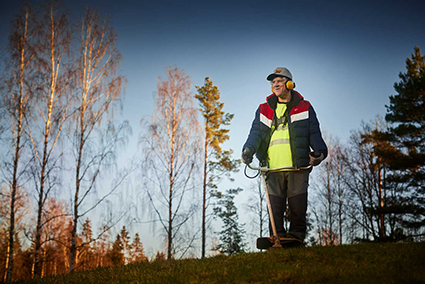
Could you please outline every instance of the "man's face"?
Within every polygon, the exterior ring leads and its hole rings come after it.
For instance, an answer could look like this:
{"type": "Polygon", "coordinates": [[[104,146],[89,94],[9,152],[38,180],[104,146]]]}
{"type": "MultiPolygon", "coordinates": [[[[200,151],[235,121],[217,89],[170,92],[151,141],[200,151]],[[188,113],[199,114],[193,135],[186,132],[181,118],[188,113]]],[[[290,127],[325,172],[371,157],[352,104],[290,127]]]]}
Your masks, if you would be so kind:
{"type": "Polygon", "coordinates": [[[274,92],[278,97],[282,95],[282,94],[286,89],[285,83],[287,80],[286,78],[282,77],[275,77],[271,82],[273,89],[274,92]]]}

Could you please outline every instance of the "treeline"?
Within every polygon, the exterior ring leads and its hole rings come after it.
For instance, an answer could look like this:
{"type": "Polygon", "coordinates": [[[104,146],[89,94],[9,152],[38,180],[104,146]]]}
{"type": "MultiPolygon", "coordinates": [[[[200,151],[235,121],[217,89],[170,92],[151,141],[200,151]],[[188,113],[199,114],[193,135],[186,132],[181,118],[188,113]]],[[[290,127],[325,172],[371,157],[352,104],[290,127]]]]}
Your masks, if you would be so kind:
{"type": "MultiPolygon", "coordinates": [[[[2,95],[0,129],[1,149],[0,234],[0,281],[10,282],[14,280],[139,261],[147,261],[140,236],[136,234],[131,242],[125,227],[112,242],[110,231],[132,208],[117,198],[117,193],[125,187],[133,173],[137,170],[141,195],[132,198],[141,200],[153,223],[159,224],[166,236],[166,253],[158,252],[155,259],[168,259],[190,255],[197,256],[198,241],[201,237],[201,256],[206,257],[207,234],[211,233],[212,212],[211,199],[222,196],[216,185],[219,180],[237,170],[239,160],[232,159],[232,150],[223,150],[220,145],[229,139],[228,130],[222,127],[228,125],[234,116],[224,112],[219,90],[207,76],[204,86],[196,87],[199,93],[194,97],[190,78],[183,70],[168,68],[166,80],[158,80],[156,96],[156,107],[151,116],[143,119],[139,144],[143,156],[133,159],[121,169],[117,168],[118,151],[125,146],[132,131],[127,121],[120,123],[113,119],[121,104],[121,96],[126,84],[126,78],[118,73],[122,56],[115,47],[116,35],[107,18],[100,16],[97,10],[88,9],[80,22],[72,22],[69,13],[55,1],[46,1],[39,5],[24,4],[13,21],[4,58],[0,89],[2,95]],[[90,218],[93,214],[100,224],[92,231],[90,218]],[[201,226],[192,224],[198,211],[202,220],[201,226]],[[194,196],[194,191],[203,192],[201,205],[194,196]],[[203,179],[202,183],[194,177],[201,172],[203,179]],[[203,116],[203,123],[198,123],[198,112],[203,116]],[[199,108],[194,107],[195,99],[199,104],[199,108]]],[[[225,251],[226,247],[223,243],[216,251],[225,251]]]]}
{"type": "Polygon", "coordinates": [[[114,166],[116,150],[125,143],[130,130],[127,123],[116,124],[110,119],[118,106],[126,79],[117,72],[122,56],[115,48],[116,35],[97,11],[88,9],[80,22],[71,24],[69,15],[55,1],[46,1],[39,5],[24,4],[12,22],[1,75],[1,118],[0,137],[2,146],[1,167],[1,258],[0,279],[7,282],[30,275],[36,277],[53,273],[61,273],[81,267],[81,253],[97,242],[116,220],[112,217],[104,222],[103,227],[93,239],[81,239],[80,224],[103,201],[116,190],[129,174],[129,169],[117,175],[110,190],[93,201],[92,196],[97,190],[98,181],[106,170],[114,166]],[[26,240],[30,240],[30,250],[20,247],[26,240]],[[61,198],[70,197],[70,203],[64,204],[61,198]]]}
{"type": "Polygon", "coordinates": [[[314,234],[311,238],[311,243],[325,245],[357,242],[362,241],[423,241],[425,237],[425,142],[425,56],[421,55],[419,47],[415,47],[412,57],[406,59],[406,73],[400,73],[400,82],[394,84],[396,95],[391,96],[385,119],[377,117],[375,121],[363,124],[360,129],[353,132],[345,145],[328,133],[326,140],[329,147],[329,156],[318,169],[318,173],[314,176],[311,193],[313,202],[310,217],[314,234]]]}
{"type": "MultiPolygon", "coordinates": [[[[86,219],[82,226],[81,232],[77,235],[76,242],[79,248],[77,255],[78,262],[75,267],[75,271],[94,269],[99,267],[116,266],[139,262],[157,261],[166,260],[165,253],[158,252],[155,257],[148,258],[145,254],[144,248],[138,233],[131,237],[125,226],[121,230],[115,237],[111,235],[110,230],[105,230],[101,236],[97,236],[92,230],[92,225],[90,220],[86,219]]],[[[62,217],[49,224],[49,236],[52,240],[43,244],[40,257],[40,277],[52,275],[68,273],[70,265],[70,238],[72,227],[72,219],[68,217],[62,217]]],[[[33,271],[34,265],[34,248],[22,246],[18,237],[15,242],[14,257],[14,261],[16,268],[13,275],[13,279],[31,279],[34,275],[33,271]]],[[[5,271],[7,240],[5,228],[2,228],[1,235],[1,253],[0,257],[1,265],[0,272],[5,276],[5,271]]],[[[65,210],[64,205],[56,202],[49,202],[48,210],[65,210]]]]}

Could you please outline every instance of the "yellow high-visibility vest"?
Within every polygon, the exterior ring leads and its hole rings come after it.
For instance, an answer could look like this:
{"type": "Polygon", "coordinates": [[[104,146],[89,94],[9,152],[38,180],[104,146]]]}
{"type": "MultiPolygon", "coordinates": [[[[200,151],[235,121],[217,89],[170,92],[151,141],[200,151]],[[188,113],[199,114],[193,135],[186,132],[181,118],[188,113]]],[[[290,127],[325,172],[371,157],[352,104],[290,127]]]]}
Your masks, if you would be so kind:
{"type": "MultiPolygon", "coordinates": [[[[269,168],[293,167],[292,156],[290,144],[290,139],[289,134],[288,123],[281,123],[276,126],[272,125],[271,133],[272,134],[268,150],[269,168]]],[[[285,120],[284,116],[287,105],[283,103],[278,103],[275,112],[276,117],[277,121],[281,122],[285,120]]]]}

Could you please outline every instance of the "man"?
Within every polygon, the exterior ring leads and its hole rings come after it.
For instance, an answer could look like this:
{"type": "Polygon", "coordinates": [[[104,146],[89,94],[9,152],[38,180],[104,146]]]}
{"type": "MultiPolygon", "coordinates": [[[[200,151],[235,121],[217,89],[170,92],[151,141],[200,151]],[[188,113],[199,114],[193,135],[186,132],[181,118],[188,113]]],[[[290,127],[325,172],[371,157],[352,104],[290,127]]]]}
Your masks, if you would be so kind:
{"type": "MultiPolygon", "coordinates": [[[[297,92],[293,90],[295,86],[291,72],[287,68],[279,67],[266,78],[271,82],[273,94],[267,97],[267,102],[260,105],[256,112],[249,135],[242,151],[242,159],[245,164],[251,164],[254,153],[262,166],[268,165],[270,169],[284,167],[288,169],[270,172],[266,175],[266,184],[278,237],[291,237],[304,240],[306,232],[307,191],[309,175],[312,169],[298,169],[309,165],[316,166],[327,157],[327,147],[322,137],[316,114],[311,104],[307,101],[297,92]],[[288,201],[290,226],[289,233],[285,231],[283,223],[287,200],[288,201]]],[[[271,237],[273,233],[270,224],[269,229],[271,237]]]]}

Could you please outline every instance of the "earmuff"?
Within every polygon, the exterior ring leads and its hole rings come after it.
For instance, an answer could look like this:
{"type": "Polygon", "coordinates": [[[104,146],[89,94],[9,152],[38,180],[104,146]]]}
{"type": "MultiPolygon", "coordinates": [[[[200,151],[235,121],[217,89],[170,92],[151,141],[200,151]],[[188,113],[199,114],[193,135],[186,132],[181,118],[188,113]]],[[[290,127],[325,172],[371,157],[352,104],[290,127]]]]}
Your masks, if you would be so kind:
{"type": "Polygon", "coordinates": [[[295,83],[291,80],[288,79],[286,83],[285,84],[285,85],[288,90],[291,90],[295,88],[295,83]]]}
{"type": "MultiPolygon", "coordinates": [[[[285,84],[286,89],[291,90],[295,88],[296,86],[294,82],[288,78],[286,78],[287,80],[285,84]]],[[[274,93],[273,86],[271,86],[271,90],[273,94],[274,93]]]]}

